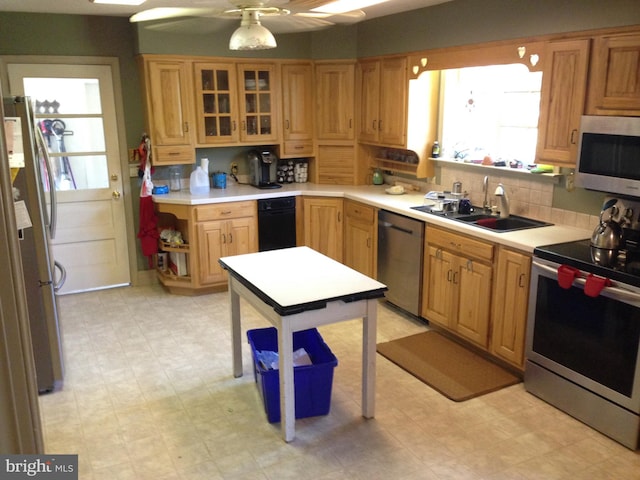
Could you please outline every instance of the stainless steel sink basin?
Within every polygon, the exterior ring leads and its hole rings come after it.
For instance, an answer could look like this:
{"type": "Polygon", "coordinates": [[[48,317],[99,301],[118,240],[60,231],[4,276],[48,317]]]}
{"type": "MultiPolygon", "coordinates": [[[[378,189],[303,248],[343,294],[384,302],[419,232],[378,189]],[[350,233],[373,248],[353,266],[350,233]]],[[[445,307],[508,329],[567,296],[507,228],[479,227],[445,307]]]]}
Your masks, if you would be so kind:
{"type": "Polygon", "coordinates": [[[472,224],[478,227],[500,232],[509,232],[519,230],[548,226],[552,225],[550,223],[518,216],[512,215],[506,218],[498,218],[500,217],[484,214],[472,214],[470,215],[457,217],[456,220],[472,224]]]}
{"type": "Polygon", "coordinates": [[[554,225],[551,223],[545,222],[515,215],[511,215],[506,218],[501,218],[496,215],[488,213],[484,213],[482,207],[474,207],[476,213],[462,214],[455,212],[447,212],[432,210],[431,206],[417,206],[412,208],[416,210],[472,225],[501,233],[527,229],[536,228],[554,225]]]}

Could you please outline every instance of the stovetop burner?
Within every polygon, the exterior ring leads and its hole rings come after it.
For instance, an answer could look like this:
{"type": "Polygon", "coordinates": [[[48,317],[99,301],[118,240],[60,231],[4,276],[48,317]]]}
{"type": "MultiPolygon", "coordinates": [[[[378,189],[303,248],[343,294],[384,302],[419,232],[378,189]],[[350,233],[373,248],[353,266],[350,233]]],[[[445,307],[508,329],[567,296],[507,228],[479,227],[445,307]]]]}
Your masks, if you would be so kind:
{"type": "Polygon", "coordinates": [[[640,287],[640,256],[626,252],[626,262],[622,263],[615,267],[607,267],[595,264],[592,259],[590,239],[562,243],[537,247],[534,250],[534,256],[560,264],[565,264],[593,274],[623,283],[625,283],[640,287]]]}

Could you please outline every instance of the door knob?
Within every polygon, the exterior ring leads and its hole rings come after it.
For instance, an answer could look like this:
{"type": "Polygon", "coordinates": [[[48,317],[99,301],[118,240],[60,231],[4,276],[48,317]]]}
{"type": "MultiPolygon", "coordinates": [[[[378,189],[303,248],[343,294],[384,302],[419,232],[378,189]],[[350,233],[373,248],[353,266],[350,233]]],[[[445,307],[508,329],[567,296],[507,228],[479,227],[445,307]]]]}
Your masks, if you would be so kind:
{"type": "Polygon", "coordinates": [[[114,199],[119,199],[121,197],[121,193],[119,191],[115,190],[112,193],[113,200],[114,199]]]}

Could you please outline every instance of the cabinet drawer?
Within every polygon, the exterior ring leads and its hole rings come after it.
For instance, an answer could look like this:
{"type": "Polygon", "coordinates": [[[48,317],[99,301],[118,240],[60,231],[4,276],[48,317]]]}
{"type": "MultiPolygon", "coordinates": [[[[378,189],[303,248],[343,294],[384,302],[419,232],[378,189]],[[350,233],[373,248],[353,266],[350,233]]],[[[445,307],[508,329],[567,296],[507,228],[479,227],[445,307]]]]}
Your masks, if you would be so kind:
{"type": "Polygon", "coordinates": [[[225,203],[213,205],[201,206],[195,208],[195,221],[198,222],[232,218],[256,216],[256,201],[246,201],[244,202],[239,202],[225,203]]]}
{"type": "Polygon", "coordinates": [[[431,227],[427,227],[426,232],[427,242],[431,245],[438,246],[450,251],[463,254],[466,256],[491,262],[493,258],[493,245],[485,242],[450,232],[431,227]]]}
{"type": "Polygon", "coordinates": [[[155,156],[153,159],[153,163],[157,165],[191,164],[195,162],[195,152],[193,146],[154,146],[155,156]]]}
{"type": "Polygon", "coordinates": [[[347,201],[345,204],[345,216],[364,221],[368,223],[373,223],[375,216],[375,208],[359,203],[355,202],[347,201]]]}
{"type": "Polygon", "coordinates": [[[313,156],[314,152],[313,145],[313,141],[284,141],[284,156],[300,156],[304,155],[313,156]]]}

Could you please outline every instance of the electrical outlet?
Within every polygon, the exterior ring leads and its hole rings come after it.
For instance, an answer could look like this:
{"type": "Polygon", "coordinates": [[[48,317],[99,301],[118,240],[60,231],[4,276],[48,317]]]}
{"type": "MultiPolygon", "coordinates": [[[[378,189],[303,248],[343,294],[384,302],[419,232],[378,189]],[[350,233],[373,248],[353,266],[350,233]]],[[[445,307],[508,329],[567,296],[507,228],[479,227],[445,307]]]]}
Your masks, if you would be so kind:
{"type": "Polygon", "coordinates": [[[565,187],[568,192],[573,192],[575,189],[575,180],[574,173],[572,172],[568,174],[567,174],[565,178],[565,187]]]}

